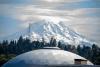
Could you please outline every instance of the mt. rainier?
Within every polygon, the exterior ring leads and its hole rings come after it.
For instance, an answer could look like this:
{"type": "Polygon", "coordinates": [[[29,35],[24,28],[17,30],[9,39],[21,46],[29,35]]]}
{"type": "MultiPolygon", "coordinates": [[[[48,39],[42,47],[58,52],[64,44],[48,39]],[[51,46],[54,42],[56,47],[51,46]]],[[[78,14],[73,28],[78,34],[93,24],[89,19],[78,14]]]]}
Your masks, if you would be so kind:
{"type": "Polygon", "coordinates": [[[32,23],[30,27],[30,34],[31,40],[36,40],[34,39],[42,40],[42,38],[46,39],[44,40],[48,42],[49,40],[50,42],[51,37],[53,37],[58,41],[60,41],[68,44],[77,45],[82,44],[83,45],[90,46],[93,44],[91,43],[79,34],[74,31],[68,27],[67,27],[65,23],[61,22],[57,23],[45,21],[40,21],[38,22],[32,23]]]}
{"type": "Polygon", "coordinates": [[[45,41],[48,42],[50,41],[51,37],[53,37],[58,41],[60,41],[67,44],[75,45],[76,46],[80,44],[82,45],[91,46],[92,44],[93,43],[89,41],[79,34],[77,33],[73,30],[68,27],[65,23],[61,22],[56,23],[52,22],[44,21],[38,21],[40,22],[35,22],[30,25],[30,29],[28,28],[27,28],[24,30],[20,32],[18,32],[10,36],[3,38],[3,40],[7,39],[8,40],[13,40],[17,39],[22,35],[24,38],[29,37],[32,41],[36,40],[40,40],[39,41],[43,39],[43,37],[45,41]],[[30,30],[30,33],[27,31],[30,30]]]}

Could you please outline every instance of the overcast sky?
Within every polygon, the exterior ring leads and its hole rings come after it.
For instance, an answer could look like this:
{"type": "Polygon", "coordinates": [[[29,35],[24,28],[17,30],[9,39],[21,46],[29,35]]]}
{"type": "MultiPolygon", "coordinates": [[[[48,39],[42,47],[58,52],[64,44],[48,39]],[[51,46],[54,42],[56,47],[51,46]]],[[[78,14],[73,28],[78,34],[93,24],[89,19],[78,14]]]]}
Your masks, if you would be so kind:
{"type": "Polygon", "coordinates": [[[30,23],[37,21],[45,19],[46,20],[51,20],[56,22],[61,21],[66,22],[66,26],[67,25],[71,27],[83,35],[87,38],[100,44],[100,0],[0,0],[0,37],[4,37],[10,35],[14,33],[22,30],[27,27],[29,22],[32,22],[30,23]]]}

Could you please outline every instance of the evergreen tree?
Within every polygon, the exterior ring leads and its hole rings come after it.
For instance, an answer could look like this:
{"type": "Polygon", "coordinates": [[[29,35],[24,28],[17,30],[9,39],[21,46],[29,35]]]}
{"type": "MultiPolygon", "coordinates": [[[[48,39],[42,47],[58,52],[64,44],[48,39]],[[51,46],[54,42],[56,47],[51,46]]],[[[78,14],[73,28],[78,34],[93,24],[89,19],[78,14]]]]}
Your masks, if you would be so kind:
{"type": "Polygon", "coordinates": [[[57,43],[56,39],[54,39],[52,45],[54,47],[58,46],[57,45],[57,43]]]}
{"type": "Polygon", "coordinates": [[[77,51],[75,45],[72,45],[71,50],[71,52],[76,53],[77,53],[77,51]]]}
{"type": "Polygon", "coordinates": [[[50,45],[48,46],[52,47],[53,43],[53,36],[50,41],[50,45]]]}
{"type": "Polygon", "coordinates": [[[80,56],[82,56],[82,49],[80,45],[77,46],[77,51],[80,56]]]}
{"type": "MultiPolygon", "coordinates": [[[[99,50],[98,46],[94,44],[92,46],[92,53],[93,51],[92,59],[92,63],[93,61],[95,65],[97,62],[98,53],[100,53],[98,50],[99,50]]],[[[100,56],[99,55],[99,57],[100,57],[100,56]]]]}
{"type": "Polygon", "coordinates": [[[61,42],[59,40],[58,45],[58,47],[61,48],[61,42]]]}
{"type": "Polygon", "coordinates": [[[57,46],[57,42],[55,38],[54,40],[53,36],[50,41],[50,47],[56,47],[57,46]]]}
{"type": "Polygon", "coordinates": [[[24,46],[23,45],[24,40],[22,36],[20,36],[19,40],[17,41],[17,45],[18,51],[17,49],[18,52],[17,53],[19,54],[24,52],[22,50],[24,46]]]}
{"type": "Polygon", "coordinates": [[[3,54],[4,53],[3,48],[3,46],[0,42],[0,54],[3,54]]]}
{"type": "Polygon", "coordinates": [[[82,56],[88,59],[89,60],[90,60],[92,56],[92,52],[90,47],[88,46],[83,46],[83,48],[82,52],[83,50],[82,54],[83,52],[82,56]]]}

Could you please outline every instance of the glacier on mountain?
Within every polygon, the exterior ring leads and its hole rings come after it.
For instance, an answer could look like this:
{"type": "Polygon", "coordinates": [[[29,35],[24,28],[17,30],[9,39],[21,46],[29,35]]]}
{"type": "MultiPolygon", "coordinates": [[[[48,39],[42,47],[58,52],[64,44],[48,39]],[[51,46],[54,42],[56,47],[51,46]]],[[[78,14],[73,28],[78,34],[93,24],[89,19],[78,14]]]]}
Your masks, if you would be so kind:
{"type": "Polygon", "coordinates": [[[10,36],[4,38],[2,39],[13,40],[17,39],[22,35],[25,39],[26,37],[31,39],[32,41],[37,40],[41,41],[43,39],[47,42],[49,42],[52,37],[56,39],[58,41],[60,41],[67,44],[75,45],[76,46],[80,44],[82,45],[91,46],[93,43],[88,40],[80,34],[76,32],[72,29],[67,26],[66,23],[62,22],[54,23],[56,22],[51,22],[43,20],[44,21],[33,22],[30,26],[30,32],[28,32],[29,28],[27,28],[24,30],[20,32],[18,32],[10,36]]]}
{"type": "Polygon", "coordinates": [[[72,29],[68,27],[65,23],[61,22],[57,23],[45,21],[38,21],[40,22],[35,22],[31,24],[30,31],[31,29],[30,34],[30,38],[33,42],[33,40],[37,40],[41,41],[43,37],[45,41],[48,42],[49,42],[52,37],[56,39],[58,41],[60,41],[68,44],[75,45],[84,44],[82,45],[91,46],[92,44],[92,43],[86,39],[84,39],[86,38],[76,32],[72,29]]]}

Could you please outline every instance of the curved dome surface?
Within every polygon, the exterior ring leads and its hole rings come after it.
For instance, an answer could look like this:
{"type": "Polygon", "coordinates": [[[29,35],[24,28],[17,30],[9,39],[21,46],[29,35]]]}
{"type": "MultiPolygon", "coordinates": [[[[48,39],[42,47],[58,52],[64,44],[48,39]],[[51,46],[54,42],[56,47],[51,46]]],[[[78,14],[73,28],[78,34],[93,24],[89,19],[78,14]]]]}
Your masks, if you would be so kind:
{"type": "MultiPolygon", "coordinates": [[[[39,49],[37,50],[31,51],[20,55],[12,59],[2,66],[3,67],[37,67],[34,65],[70,65],[74,64],[74,59],[86,59],[78,55],[67,51],[56,49],[39,49]]],[[[87,65],[93,65],[91,62],[87,61],[87,65]]]]}

